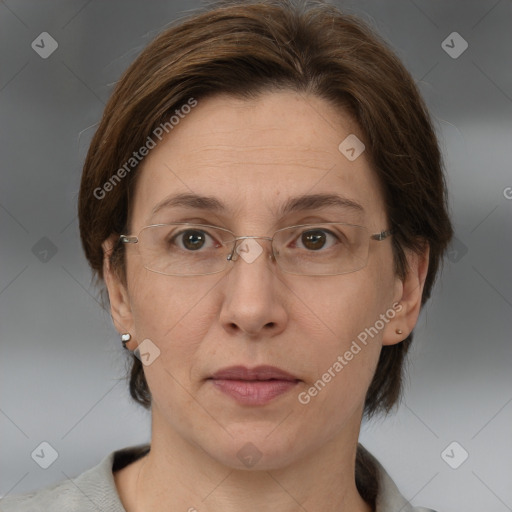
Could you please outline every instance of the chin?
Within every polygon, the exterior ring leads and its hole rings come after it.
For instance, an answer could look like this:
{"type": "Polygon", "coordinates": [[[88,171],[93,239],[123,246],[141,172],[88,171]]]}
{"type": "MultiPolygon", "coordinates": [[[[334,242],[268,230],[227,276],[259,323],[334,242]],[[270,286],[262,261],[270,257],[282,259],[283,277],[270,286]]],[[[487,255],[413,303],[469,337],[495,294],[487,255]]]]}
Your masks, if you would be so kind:
{"type": "Polygon", "coordinates": [[[300,458],[305,450],[304,439],[297,438],[293,441],[294,436],[284,432],[277,432],[276,425],[273,425],[274,433],[270,428],[260,429],[256,428],[251,429],[246,426],[241,426],[236,434],[230,429],[233,436],[228,443],[216,444],[207,450],[214,459],[221,464],[232,469],[256,471],[265,471],[285,468],[300,458]]]}

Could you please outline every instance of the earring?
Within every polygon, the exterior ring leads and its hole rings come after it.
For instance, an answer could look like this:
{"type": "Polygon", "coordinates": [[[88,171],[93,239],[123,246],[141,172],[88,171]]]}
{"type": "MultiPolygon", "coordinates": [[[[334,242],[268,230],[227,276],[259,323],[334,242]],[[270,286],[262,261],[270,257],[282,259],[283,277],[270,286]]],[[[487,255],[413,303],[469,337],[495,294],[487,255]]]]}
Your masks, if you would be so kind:
{"type": "Polygon", "coordinates": [[[131,339],[131,335],[128,333],[124,333],[126,334],[122,334],[121,337],[122,343],[124,348],[127,349],[126,345],[131,339]]]}
{"type": "Polygon", "coordinates": [[[403,331],[400,329],[396,329],[396,334],[403,334],[403,331]]]}

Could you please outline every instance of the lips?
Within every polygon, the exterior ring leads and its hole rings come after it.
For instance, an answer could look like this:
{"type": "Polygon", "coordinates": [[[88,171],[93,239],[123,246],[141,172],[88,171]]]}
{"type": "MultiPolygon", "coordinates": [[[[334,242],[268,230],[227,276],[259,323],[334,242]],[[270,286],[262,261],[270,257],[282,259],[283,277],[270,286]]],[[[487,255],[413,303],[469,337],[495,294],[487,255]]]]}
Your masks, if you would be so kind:
{"type": "Polygon", "coordinates": [[[233,366],[218,371],[209,379],[217,389],[229,396],[239,403],[246,405],[263,405],[291,390],[301,380],[285,371],[272,366],[260,366],[250,369],[243,366],[233,366]]]}
{"type": "Polygon", "coordinates": [[[278,368],[271,366],[259,366],[252,369],[249,369],[243,366],[235,366],[223,369],[217,372],[211,377],[212,379],[252,381],[283,380],[281,381],[296,381],[300,379],[278,368]]]}

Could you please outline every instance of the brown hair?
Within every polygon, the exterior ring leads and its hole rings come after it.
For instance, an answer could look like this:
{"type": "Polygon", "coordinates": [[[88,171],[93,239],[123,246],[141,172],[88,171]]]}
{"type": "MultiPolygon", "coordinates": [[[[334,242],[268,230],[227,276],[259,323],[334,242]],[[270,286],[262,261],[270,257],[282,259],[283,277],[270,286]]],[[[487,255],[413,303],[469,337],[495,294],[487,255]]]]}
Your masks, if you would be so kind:
{"type": "MultiPolygon", "coordinates": [[[[446,192],[439,148],[427,110],[410,75],[392,51],[362,22],[323,2],[263,1],[252,2],[226,2],[197,13],[165,30],[137,58],[118,82],[91,143],[84,166],[79,198],[80,233],[86,256],[97,277],[102,280],[102,242],[111,235],[125,232],[137,165],[122,174],[124,178],[113,181],[113,176],[147,140],[156,128],[192,98],[200,102],[202,98],[219,93],[250,99],[265,91],[283,89],[313,94],[345,109],[358,123],[373,167],[383,186],[389,223],[395,231],[392,239],[396,273],[403,278],[406,272],[405,249],[420,251],[426,242],[430,245],[429,267],[422,298],[422,305],[429,298],[443,253],[452,235],[446,204],[446,192]]],[[[368,417],[379,410],[389,411],[400,396],[404,358],[412,341],[412,332],[401,344],[383,347],[375,374],[366,397],[365,412],[368,417]]],[[[131,396],[145,407],[150,407],[151,397],[140,361],[133,355],[130,383],[131,396]]],[[[122,274],[123,248],[115,248],[116,263],[122,274]]]]}

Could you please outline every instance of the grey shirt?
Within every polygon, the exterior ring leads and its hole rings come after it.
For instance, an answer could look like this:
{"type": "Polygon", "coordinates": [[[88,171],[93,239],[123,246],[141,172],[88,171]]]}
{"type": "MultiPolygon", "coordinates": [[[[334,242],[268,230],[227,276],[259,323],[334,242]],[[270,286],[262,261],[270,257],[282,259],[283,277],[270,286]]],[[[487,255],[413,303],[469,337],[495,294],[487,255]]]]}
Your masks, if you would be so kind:
{"type": "MultiPolygon", "coordinates": [[[[145,444],[126,448],[112,452],[107,456],[96,466],[84,472],[75,478],[26,494],[14,496],[7,496],[0,500],[0,512],[126,512],[119,497],[115,483],[113,473],[148,453],[149,445],[145,444]]],[[[388,474],[376,459],[367,452],[365,452],[375,466],[378,477],[378,489],[375,512],[434,512],[429,509],[414,507],[402,496],[388,474]]]]}

